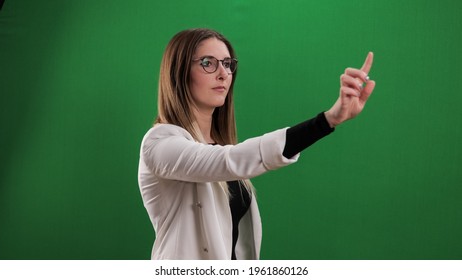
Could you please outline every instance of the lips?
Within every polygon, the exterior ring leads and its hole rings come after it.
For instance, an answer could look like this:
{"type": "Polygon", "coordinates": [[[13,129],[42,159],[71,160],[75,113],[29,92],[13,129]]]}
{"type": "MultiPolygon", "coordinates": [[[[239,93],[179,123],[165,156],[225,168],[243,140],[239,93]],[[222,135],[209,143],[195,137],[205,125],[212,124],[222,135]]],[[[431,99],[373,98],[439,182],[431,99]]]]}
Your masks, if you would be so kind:
{"type": "Polygon", "coordinates": [[[221,92],[225,92],[226,91],[226,87],[222,86],[218,86],[211,89],[221,92]]]}

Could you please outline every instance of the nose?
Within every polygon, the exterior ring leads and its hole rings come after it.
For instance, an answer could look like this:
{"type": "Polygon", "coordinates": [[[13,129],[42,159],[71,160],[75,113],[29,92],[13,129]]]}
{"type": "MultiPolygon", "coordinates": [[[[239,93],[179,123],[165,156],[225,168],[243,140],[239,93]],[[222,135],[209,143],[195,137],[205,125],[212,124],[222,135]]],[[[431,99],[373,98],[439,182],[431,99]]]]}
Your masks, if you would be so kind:
{"type": "Polygon", "coordinates": [[[229,75],[227,70],[226,70],[222,64],[223,63],[218,63],[217,75],[217,79],[220,80],[225,80],[227,79],[229,75]]]}

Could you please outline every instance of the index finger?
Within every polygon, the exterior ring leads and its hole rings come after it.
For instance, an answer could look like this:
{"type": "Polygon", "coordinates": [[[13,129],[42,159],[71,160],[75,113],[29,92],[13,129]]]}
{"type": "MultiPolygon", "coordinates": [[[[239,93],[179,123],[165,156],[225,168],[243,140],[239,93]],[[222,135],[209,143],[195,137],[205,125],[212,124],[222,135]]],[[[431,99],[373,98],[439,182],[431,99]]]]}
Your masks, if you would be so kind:
{"type": "Polygon", "coordinates": [[[373,52],[369,52],[363,65],[361,68],[361,70],[368,74],[371,68],[373,61],[373,52]]]}

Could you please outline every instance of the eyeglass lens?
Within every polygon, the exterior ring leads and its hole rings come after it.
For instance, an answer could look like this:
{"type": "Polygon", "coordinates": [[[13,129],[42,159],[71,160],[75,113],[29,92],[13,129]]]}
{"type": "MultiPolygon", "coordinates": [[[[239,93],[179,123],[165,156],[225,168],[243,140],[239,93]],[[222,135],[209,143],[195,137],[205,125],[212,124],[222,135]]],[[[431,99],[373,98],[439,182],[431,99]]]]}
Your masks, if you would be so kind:
{"type": "MultiPolygon", "coordinates": [[[[220,60],[216,59],[215,57],[205,57],[201,59],[201,65],[206,72],[210,73],[214,73],[218,68],[218,64],[220,60]]],[[[223,66],[229,74],[233,73],[236,69],[237,65],[237,61],[234,59],[230,58],[226,58],[223,60],[221,60],[221,62],[223,66]]]]}

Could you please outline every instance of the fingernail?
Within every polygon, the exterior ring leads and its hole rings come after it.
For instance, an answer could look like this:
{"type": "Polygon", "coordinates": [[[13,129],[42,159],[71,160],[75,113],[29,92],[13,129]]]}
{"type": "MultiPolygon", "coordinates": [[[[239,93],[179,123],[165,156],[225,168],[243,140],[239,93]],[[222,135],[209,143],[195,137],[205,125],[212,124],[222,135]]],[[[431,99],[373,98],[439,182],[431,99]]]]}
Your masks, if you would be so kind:
{"type": "Polygon", "coordinates": [[[367,75],[365,78],[365,81],[369,81],[370,79],[369,75],[368,77],[367,75]]]}

